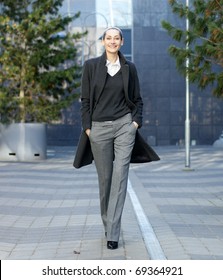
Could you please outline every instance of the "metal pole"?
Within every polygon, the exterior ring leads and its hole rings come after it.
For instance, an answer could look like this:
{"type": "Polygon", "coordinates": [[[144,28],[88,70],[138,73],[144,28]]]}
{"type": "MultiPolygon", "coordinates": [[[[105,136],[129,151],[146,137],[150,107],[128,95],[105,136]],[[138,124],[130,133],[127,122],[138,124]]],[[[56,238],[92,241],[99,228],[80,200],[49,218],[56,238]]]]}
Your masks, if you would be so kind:
{"type": "MultiPolygon", "coordinates": [[[[186,168],[190,168],[190,113],[189,109],[190,103],[189,80],[189,76],[187,72],[186,74],[186,109],[185,128],[185,166],[186,168]]],[[[186,30],[188,33],[189,29],[189,21],[188,16],[187,14],[186,23],[186,30]]],[[[186,68],[190,67],[189,66],[189,58],[187,58],[186,61],[186,68]]],[[[189,0],[186,0],[186,6],[189,10],[189,0]]],[[[187,51],[189,47],[189,43],[187,41],[186,45],[186,49],[187,51]]]]}

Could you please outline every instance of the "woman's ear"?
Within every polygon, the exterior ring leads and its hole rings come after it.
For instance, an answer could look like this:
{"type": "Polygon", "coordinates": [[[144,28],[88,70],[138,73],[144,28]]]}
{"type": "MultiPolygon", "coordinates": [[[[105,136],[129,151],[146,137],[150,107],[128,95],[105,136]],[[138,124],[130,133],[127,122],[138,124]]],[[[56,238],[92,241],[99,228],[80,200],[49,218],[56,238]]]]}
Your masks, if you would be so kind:
{"type": "Polygon", "coordinates": [[[124,38],[122,38],[121,45],[122,47],[124,44],[124,38]]]}

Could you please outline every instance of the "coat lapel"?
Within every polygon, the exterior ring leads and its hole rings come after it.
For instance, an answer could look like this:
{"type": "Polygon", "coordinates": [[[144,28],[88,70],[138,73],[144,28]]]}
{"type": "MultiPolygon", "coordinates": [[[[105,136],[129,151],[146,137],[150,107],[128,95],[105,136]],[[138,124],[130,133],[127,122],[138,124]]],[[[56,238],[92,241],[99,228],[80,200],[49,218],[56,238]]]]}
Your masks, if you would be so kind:
{"type": "Polygon", "coordinates": [[[98,95],[98,96],[96,103],[98,101],[100,97],[102,92],[105,85],[107,74],[106,60],[106,56],[105,53],[98,59],[100,59],[98,64],[96,68],[95,81],[95,85],[97,85],[98,95]]]}
{"type": "Polygon", "coordinates": [[[124,88],[125,95],[126,101],[128,105],[131,109],[135,107],[135,105],[129,98],[129,65],[127,63],[120,65],[122,66],[121,68],[123,80],[124,88]]]}
{"type": "Polygon", "coordinates": [[[123,64],[125,65],[122,65],[121,69],[122,73],[124,88],[125,96],[127,100],[129,99],[128,94],[128,89],[129,73],[129,68],[128,64],[123,64]]]}

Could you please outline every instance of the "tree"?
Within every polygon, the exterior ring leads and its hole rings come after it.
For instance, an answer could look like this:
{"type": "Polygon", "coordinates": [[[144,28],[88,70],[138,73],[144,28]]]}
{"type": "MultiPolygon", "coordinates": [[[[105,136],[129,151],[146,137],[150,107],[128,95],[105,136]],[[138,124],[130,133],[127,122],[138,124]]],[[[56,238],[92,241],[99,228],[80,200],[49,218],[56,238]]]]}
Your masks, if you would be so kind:
{"type": "Polygon", "coordinates": [[[78,90],[80,82],[80,78],[81,68],[77,61],[78,55],[78,49],[75,45],[84,34],[80,33],[71,34],[68,29],[69,24],[74,20],[79,17],[79,12],[72,17],[68,16],[62,17],[59,13],[59,9],[64,0],[2,0],[0,8],[1,13],[0,16],[0,122],[4,123],[9,122],[49,122],[57,119],[61,116],[61,109],[69,107],[78,95],[78,90]]]}
{"type": "Polygon", "coordinates": [[[189,24],[189,30],[183,30],[170,24],[168,21],[162,21],[163,28],[167,30],[170,36],[176,41],[182,43],[181,46],[171,45],[169,48],[169,52],[175,59],[178,70],[184,75],[188,74],[189,80],[192,82],[197,83],[199,88],[203,89],[210,85],[213,89],[213,94],[218,97],[223,97],[223,16],[223,0],[193,0],[193,7],[187,7],[178,1],[174,0],[169,0],[169,3],[172,9],[173,13],[177,14],[180,18],[184,19],[188,18],[189,24]],[[188,57],[189,61],[189,65],[187,68],[185,62],[188,57]],[[188,48],[184,47],[188,44],[188,48]]]}

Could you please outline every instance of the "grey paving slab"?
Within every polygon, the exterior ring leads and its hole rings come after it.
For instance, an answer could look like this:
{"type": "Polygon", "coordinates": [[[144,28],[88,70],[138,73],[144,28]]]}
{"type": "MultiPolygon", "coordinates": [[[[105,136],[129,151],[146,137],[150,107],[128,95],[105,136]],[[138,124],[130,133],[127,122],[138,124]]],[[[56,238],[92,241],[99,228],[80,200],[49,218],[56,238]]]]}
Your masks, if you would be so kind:
{"type": "MultiPolygon", "coordinates": [[[[127,259],[150,259],[136,215],[129,196],[127,196],[122,222],[122,229],[119,249],[112,251],[107,249],[99,211],[97,177],[94,165],[77,170],[72,167],[75,147],[49,147],[47,160],[33,163],[0,162],[0,259],[62,259],[66,260],[103,259],[127,259]]],[[[203,147],[194,147],[191,151],[191,163],[193,171],[185,171],[184,166],[185,154],[184,149],[177,147],[155,147],[161,158],[160,162],[130,165],[130,182],[149,221],[167,259],[198,259],[223,260],[223,151],[209,146],[203,147]]]]}
{"type": "Polygon", "coordinates": [[[166,149],[158,148],[157,150],[161,157],[161,162],[135,166],[131,174],[134,187],[138,184],[137,189],[137,193],[157,236],[168,259],[203,259],[223,259],[223,221],[222,217],[223,205],[223,150],[210,147],[196,147],[191,150],[191,171],[186,171],[184,167],[184,159],[185,155],[183,150],[178,148],[170,147],[166,149]]]}
{"type": "Polygon", "coordinates": [[[149,258],[130,200],[127,198],[126,206],[123,215],[122,233],[118,250],[113,251],[107,250],[105,237],[99,211],[99,197],[98,192],[97,177],[94,165],[78,170],[73,168],[72,163],[74,152],[74,147],[56,147],[50,149],[50,154],[47,160],[33,163],[0,162],[0,255],[1,259],[74,259],[78,260],[93,259],[147,259],[149,258]]]}

